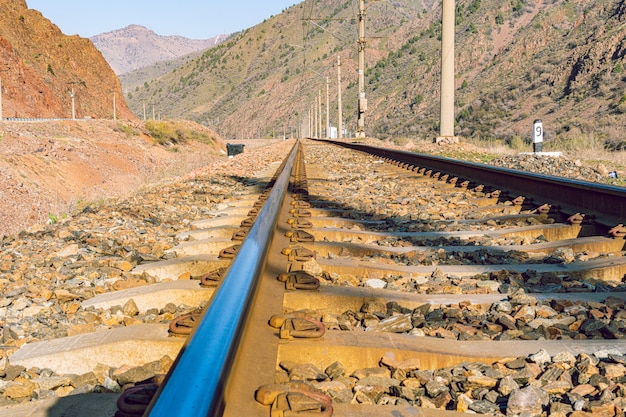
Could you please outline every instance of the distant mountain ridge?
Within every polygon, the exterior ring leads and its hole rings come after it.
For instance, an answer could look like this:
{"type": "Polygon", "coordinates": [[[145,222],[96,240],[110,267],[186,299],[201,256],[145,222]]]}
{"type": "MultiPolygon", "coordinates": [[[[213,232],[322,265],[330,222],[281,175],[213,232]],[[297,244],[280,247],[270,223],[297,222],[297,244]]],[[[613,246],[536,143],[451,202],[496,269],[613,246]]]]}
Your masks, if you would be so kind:
{"type": "Polygon", "coordinates": [[[97,35],[90,38],[97,49],[101,52],[116,74],[120,75],[164,61],[172,60],[188,54],[210,48],[222,42],[229,35],[221,35],[208,39],[199,40],[186,38],[181,36],[162,36],[147,28],[140,25],[130,25],[124,28],[97,35]]]}

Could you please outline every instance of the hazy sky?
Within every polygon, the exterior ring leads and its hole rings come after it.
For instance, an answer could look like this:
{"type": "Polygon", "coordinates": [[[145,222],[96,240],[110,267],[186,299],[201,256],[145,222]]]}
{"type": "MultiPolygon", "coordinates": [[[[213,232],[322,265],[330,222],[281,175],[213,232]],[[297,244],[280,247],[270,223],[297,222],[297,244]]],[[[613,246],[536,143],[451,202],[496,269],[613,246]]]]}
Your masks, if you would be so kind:
{"type": "Polygon", "coordinates": [[[131,24],[138,24],[146,27],[161,35],[179,35],[194,39],[205,39],[221,34],[231,33],[254,26],[273,15],[279,14],[282,10],[300,2],[300,0],[105,0],[26,0],[29,8],[38,10],[61,29],[64,34],[69,35],[77,34],[84,38],[125,27],[131,24]]]}

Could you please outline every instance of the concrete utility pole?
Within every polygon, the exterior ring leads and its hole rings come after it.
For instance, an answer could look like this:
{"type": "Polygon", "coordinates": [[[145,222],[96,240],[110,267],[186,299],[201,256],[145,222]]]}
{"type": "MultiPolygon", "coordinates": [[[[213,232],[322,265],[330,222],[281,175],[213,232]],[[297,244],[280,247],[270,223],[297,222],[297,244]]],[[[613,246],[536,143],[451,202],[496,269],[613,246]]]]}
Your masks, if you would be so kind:
{"type": "Polygon", "coordinates": [[[315,137],[321,138],[323,134],[322,125],[322,102],[321,89],[319,89],[318,92],[318,116],[319,114],[318,123],[318,128],[319,136],[315,137]]]}
{"type": "MultiPolygon", "coordinates": [[[[3,115],[2,98],[2,79],[0,76],[0,121],[4,120],[3,119],[3,115]]],[[[11,69],[10,68],[6,63],[5,65],[5,69],[0,70],[0,72],[7,72],[11,69]]]]}
{"type": "Polygon", "coordinates": [[[0,76],[0,123],[3,119],[2,106],[2,80],[0,76]]]}
{"type": "Polygon", "coordinates": [[[455,69],[455,0],[443,0],[442,13],[441,71],[440,136],[438,140],[454,139],[454,119],[455,69]]]}
{"type": "Polygon", "coordinates": [[[359,93],[358,104],[358,112],[357,129],[356,138],[365,138],[365,113],[367,109],[367,101],[365,95],[364,79],[365,63],[365,49],[366,45],[365,34],[365,18],[366,14],[365,7],[365,0],[359,0],[359,34],[358,47],[359,57],[358,80],[359,93]]]}
{"type": "Polygon", "coordinates": [[[315,114],[314,121],[314,136],[312,137],[318,138],[318,99],[316,96],[314,106],[314,116],[315,114]]]}
{"type": "Polygon", "coordinates": [[[342,57],[338,56],[338,69],[337,74],[338,74],[337,78],[338,92],[337,91],[338,99],[338,123],[337,121],[338,128],[338,132],[337,136],[340,140],[342,137],[342,131],[343,127],[342,116],[342,100],[341,69],[341,58],[342,57]]]}
{"type": "Polygon", "coordinates": [[[113,120],[115,121],[117,120],[116,105],[116,92],[113,92],[113,120]]]}
{"type": "Polygon", "coordinates": [[[71,104],[72,120],[75,120],[75,93],[73,87],[72,88],[70,94],[71,100],[71,104]]]}
{"type": "Polygon", "coordinates": [[[330,122],[329,95],[329,78],[327,75],[326,80],[326,120],[325,118],[326,126],[326,138],[329,139],[330,137],[330,122]]]}

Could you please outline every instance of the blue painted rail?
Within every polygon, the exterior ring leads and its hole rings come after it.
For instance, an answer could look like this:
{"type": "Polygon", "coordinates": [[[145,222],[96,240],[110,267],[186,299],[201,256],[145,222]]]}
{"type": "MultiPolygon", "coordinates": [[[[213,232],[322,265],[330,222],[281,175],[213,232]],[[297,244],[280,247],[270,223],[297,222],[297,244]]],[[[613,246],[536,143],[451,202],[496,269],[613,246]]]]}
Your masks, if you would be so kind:
{"type": "Polygon", "coordinates": [[[278,177],[266,203],[258,215],[230,268],[199,323],[180,352],[173,366],[144,415],[152,417],[197,416],[220,416],[223,409],[223,391],[240,339],[251,301],[258,287],[258,277],[262,271],[282,203],[288,188],[290,175],[297,153],[298,143],[288,157],[282,173],[278,177]]]}

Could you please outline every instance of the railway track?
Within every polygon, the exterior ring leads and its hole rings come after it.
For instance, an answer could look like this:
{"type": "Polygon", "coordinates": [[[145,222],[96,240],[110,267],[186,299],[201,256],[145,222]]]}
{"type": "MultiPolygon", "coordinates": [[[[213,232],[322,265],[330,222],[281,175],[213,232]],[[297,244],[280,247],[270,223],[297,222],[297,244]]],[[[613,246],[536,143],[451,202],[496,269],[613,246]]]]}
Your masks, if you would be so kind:
{"type": "MultiPolygon", "coordinates": [[[[268,185],[227,203],[228,207],[192,224],[190,230],[178,236],[182,243],[170,250],[171,259],[141,264],[133,273],[164,282],[187,273],[198,280],[165,282],[154,287],[169,302],[209,307],[177,319],[169,326],[138,325],[125,328],[133,350],[143,351],[148,361],[180,353],[164,381],[156,377],[127,391],[118,402],[118,415],[341,416],[455,415],[466,411],[495,415],[619,415],[625,407],[626,343],[624,228],[613,223],[623,219],[624,190],[494,169],[485,173],[476,165],[451,166],[444,160],[416,161],[414,156],[376,149],[371,156],[319,142],[306,141],[296,147],[268,185]],[[171,302],[174,292],[183,298],[171,302]]],[[[132,299],[141,311],[149,308],[145,290],[98,296],[82,304],[84,308],[106,308],[132,299]]],[[[42,367],[40,347],[27,345],[10,359],[26,367],[42,367]]],[[[81,346],[85,361],[104,345],[102,338],[88,351],[81,346]]],[[[78,360],[76,350],[59,356],[58,363],[78,360]]]]}

